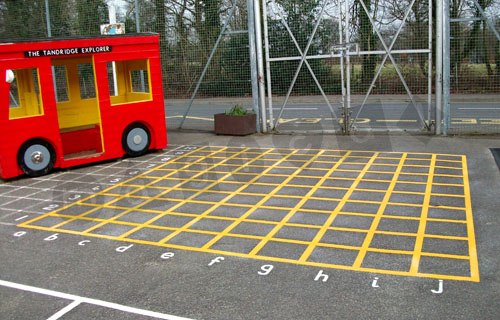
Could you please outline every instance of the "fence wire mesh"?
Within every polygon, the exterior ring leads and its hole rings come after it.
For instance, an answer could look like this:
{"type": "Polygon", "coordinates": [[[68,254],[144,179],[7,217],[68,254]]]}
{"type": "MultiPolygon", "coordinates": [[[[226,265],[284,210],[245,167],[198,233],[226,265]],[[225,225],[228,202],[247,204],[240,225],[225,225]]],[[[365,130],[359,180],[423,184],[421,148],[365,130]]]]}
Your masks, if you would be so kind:
{"type": "Polygon", "coordinates": [[[500,0],[450,0],[450,100],[450,114],[449,133],[500,133],[500,0]]]}
{"type": "MultiPolygon", "coordinates": [[[[281,123],[306,125],[306,130],[310,130],[312,124],[324,130],[326,120],[338,131],[344,114],[349,114],[351,123],[358,128],[419,128],[432,120],[434,111],[429,112],[429,95],[435,84],[434,67],[436,4],[427,0],[265,0],[269,39],[269,67],[275,119],[290,88],[304,52],[308,58],[301,68],[291,92],[291,102],[298,98],[296,114],[287,109],[281,123]]],[[[198,129],[211,129],[212,114],[226,110],[238,103],[250,108],[252,90],[247,28],[247,0],[0,0],[0,41],[15,38],[40,38],[79,35],[96,35],[100,33],[100,26],[109,22],[108,4],[117,7],[117,21],[125,23],[126,33],[155,31],[161,35],[161,49],[167,109],[171,128],[178,124],[184,113],[212,53],[213,57],[199,86],[186,126],[198,129]],[[227,31],[221,36],[221,30],[227,21],[227,31]],[[220,35],[220,43],[214,51],[214,46],[220,35]]],[[[450,0],[450,39],[451,43],[450,66],[451,107],[447,124],[450,133],[486,132],[500,133],[500,117],[498,99],[500,91],[500,0],[450,0]]],[[[58,95],[64,98],[62,90],[58,95]]]]}
{"type": "MultiPolygon", "coordinates": [[[[269,0],[267,8],[268,22],[271,90],[275,97],[290,94],[292,102],[296,96],[324,95],[324,100],[329,100],[334,107],[334,121],[344,122],[342,115],[350,114],[350,126],[361,128],[380,128],[385,129],[421,127],[429,120],[427,115],[430,102],[429,67],[431,63],[431,21],[429,17],[432,11],[429,1],[401,0],[315,0],[311,1],[269,0]],[[302,61],[302,55],[307,55],[306,61],[302,61]]],[[[286,119],[278,119],[278,123],[292,124],[286,119]]],[[[325,111],[319,103],[316,108],[325,111]]]]}
{"type": "Polygon", "coordinates": [[[193,128],[209,128],[213,113],[228,109],[236,103],[251,107],[251,99],[247,99],[252,93],[247,26],[247,0],[82,0],[47,0],[33,0],[0,0],[0,40],[5,41],[12,38],[31,39],[51,37],[100,35],[100,26],[110,22],[108,5],[116,8],[116,22],[125,23],[125,33],[146,32],[155,32],[160,34],[163,72],[163,82],[169,119],[172,123],[171,127],[175,127],[187,108],[188,101],[193,94],[202,73],[212,52],[213,56],[203,79],[200,83],[195,102],[186,122],[188,128],[190,116],[198,116],[193,128]],[[228,22],[225,33],[221,36],[221,29],[228,22]],[[214,51],[214,46],[220,35],[220,43],[214,51]],[[46,24],[48,16],[50,24],[46,24]]]}

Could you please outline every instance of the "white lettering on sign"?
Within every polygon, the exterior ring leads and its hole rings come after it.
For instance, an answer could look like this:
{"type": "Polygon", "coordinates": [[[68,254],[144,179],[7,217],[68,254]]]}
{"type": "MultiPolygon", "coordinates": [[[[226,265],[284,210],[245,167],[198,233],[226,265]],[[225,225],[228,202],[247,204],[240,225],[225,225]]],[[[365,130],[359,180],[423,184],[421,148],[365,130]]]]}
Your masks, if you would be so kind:
{"type": "Polygon", "coordinates": [[[73,48],[58,48],[52,49],[32,50],[24,52],[24,56],[28,58],[33,57],[37,57],[56,56],[65,55],[86,54],[101,53],[108,52],[112,52],[112,46],[103,45],[105,46],[93,46],[73,48]]]}

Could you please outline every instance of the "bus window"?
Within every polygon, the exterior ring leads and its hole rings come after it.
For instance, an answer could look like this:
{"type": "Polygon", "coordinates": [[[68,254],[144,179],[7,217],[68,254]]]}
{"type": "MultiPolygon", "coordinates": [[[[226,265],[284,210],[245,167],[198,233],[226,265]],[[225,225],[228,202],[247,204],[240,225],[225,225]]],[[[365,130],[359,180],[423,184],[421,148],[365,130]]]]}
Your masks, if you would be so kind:
{"type": "Polygon", "coordinates": [[[22,69],[12,70],[14,74],[14,79],[10,84],[10,91],[9,96],[10,100],[9,119],[13,119],[25,117],[38,116],[43,114],[43,109],[40,94],[38,75],[38,70],[34,68],[30,69],[22,69]]]}
{"type": "Polygon", "coordinates": [[[94,76],[93,67],[91,63],[85,63],[81,64],[78,64],[78,75],[80,87],[80,99],[87,99],[96,98],[96,94],[94,76]]]}
{"type": "Polygon", "coordinates": [[[149,64],[147,59],[143,60],[136,60],[109,62],[107,65],[109,84],[110,88],[111,104],[113,105],[152,100],[149,75],[149,64]],[[115,72],[113,75],[113,68],[115,72]]]}
{"type": "Polygon", "coordinates": [[[69,93],[67,81],[68,81],[67,76],[67,72],[65,66],[61,65],[55,65],[54,67],[53,65],[54,78],[54,82],[57,102],[60,102],[69,101],[69,93]]]}

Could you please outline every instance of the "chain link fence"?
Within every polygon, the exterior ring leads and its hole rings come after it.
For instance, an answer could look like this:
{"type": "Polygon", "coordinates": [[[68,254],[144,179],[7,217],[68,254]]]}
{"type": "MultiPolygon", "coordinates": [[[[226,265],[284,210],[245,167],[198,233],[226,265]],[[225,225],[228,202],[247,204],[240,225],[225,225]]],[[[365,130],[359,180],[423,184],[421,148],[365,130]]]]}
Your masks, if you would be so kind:
{"type": "MultiPolygon", "coordinates": [[[[285,95],[285,101],[291,101],[289,111],[294,110],[293,104],[297,97],[322,95],[323,99],[307,107],[302,101],[301,106],[308,111],[311,119],[330,113],[334,125],[338,121],[347,133],[355,129],[421,129],[429,122],[428,111],[430,107],[430,81],[432,61],[431,50],[431,7],[429,1],[399,0],[318,0],[311,1],[269,0],[267,7],[270,72],[271,89],[275,99],[285,95]]],[[[287,105],[280,103],[277,126],[292,128],[293,122],[287,119],[287,105]]],[[[324,121],[319,127],[327,128],[328,123],[324,121]]],[[[302,118],[296,122],[307,123],[302,118]]]]}
{"type": "MultiPolygon", "coordinates": [[[[278,125],[303,126],[306,130],[331,128],[336,131],[348,126],[352,129],[375,128],[386,129],[424,129],[432,123],[434,115],[433,101],[436,34],[435,22],[436,2],[429,0],[264,0],[268,37],[266,69],[269,73],[266,94],[272,94],[267,106],[269,113],[278,125]],[[292,105],[284,106],[287,95],[292,105]]],[[[160,33],[167,112],[170,129],[176,127],[186,115],[185,128],[212,130],[212,114],[226,110],[237,104],[252,108],[247,0],[0,0],[0,41],[15,38],[27,39],[100,34],[100,26],[109,22],[108,5],[116,5],[117,21],[125,23],[126,34],[141,31],[160,33]]],[[[450,78],[451,106],[447,120],[448,133],[500,133],[500,117],[498,99],[500,92],[500,0],[450,0],[450,78]]]]}
{"type": "Polygon", "coordinates": [[[451,0],[449,13],[450,25],[450,119],[448,133],[500,133],[500,105],[499,101],[500,93],[500,0],[473,0],[467,1],[451,0]]]}
{"type": "Polygon", "coordinates": [[[160,34],[163,71],[163,82],[166,99],[168,120],[171,128],[175,127],[187,110],[191,97],[195,98],[186,122],[185,127],[199,129],[211,129],[211,114],[228,109],[238,103],[250,108],[253,101],[247,98],[252,94],[250,70],[249,42],[247,28],[247,0],[107,0],[0,0],[0,41],[7,41],[13,39],[38,39],[52,37],[100,35],[100,26],[110,22],[108,5],[116,7],[116,22],[125,23],[125,33],[146,32],[155,32],[160,34]],[[190,125],[190,119],[195,119],[194,123],[190,125]],[[221,34],[224,26],[226,30],[221,34]]]}

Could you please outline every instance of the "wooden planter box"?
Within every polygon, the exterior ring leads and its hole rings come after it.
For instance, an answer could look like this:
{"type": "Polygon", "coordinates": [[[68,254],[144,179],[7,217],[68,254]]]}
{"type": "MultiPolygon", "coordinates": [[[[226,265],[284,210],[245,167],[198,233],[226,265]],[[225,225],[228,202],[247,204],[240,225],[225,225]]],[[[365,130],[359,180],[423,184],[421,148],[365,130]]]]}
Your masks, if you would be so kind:
{"type": "Polygon", "coordinates": [[[242,136],[252,134],[256,132],[256,113],[248,113],[247,115],[239,116],[231,115],[227,115],[224,113],[219,114],[214,114],[214,130],[217,135],[235,135],[242,136]]]}

